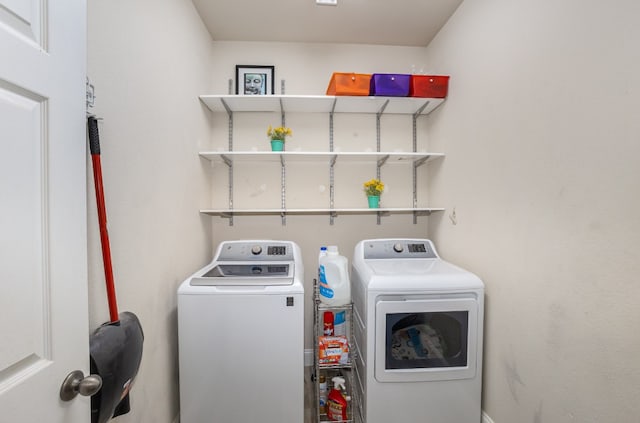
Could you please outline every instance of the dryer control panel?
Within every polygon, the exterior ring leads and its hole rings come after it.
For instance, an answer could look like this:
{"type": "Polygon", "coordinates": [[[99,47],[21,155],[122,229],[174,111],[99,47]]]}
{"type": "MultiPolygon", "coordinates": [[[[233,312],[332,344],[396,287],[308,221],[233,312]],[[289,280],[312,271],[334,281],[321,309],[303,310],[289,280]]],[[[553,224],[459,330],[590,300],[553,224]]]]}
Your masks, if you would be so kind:
{"type": "Polygon", "coordinates": [[[430,240],[400,239],[391,239],[387,240],[378,240],[366,241],[363,247],[364,255],[364,259],[387,259],[410,258],[417,258],[421,259],[438,258],[433,245],[430,240]]]}

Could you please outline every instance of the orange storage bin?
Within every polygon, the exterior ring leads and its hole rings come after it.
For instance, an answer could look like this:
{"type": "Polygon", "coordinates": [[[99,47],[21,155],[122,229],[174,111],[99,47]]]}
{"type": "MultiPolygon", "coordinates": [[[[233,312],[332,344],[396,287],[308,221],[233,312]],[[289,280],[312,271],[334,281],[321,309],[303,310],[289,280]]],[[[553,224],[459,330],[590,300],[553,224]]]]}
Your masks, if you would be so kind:
{"type": "Polygon", "coordinates": [[[326,93],[327,95],[346,96],[368,96],[370,89],[371,74],[343,73],[333,73],[326,93]]]}
{"type": "Polygon", "coordinates": [[[439,98],[446,98],[448,91],[449,76],[423,75],[412,75],[411,78],[409,96],[414,97],[439,98]]]}

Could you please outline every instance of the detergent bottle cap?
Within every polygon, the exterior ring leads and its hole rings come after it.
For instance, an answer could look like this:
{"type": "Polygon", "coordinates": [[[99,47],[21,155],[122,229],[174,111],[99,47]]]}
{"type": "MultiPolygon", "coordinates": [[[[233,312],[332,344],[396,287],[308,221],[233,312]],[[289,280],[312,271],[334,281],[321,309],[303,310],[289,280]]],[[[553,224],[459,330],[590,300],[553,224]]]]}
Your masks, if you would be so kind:
{"type": "Polygon", "coordinates": [[[337,376],[332,378],[332,382],[334,383],[334,387],[337,389],[341,389],[343,392],[346,388],[345,387],[345,379],[341,377],[337,376]]]}
{"type": "Polygon", "coordinates": [[[338,247],[334,245],[335,246],[328,246],[327,250],[327,254],[330,255],[337,255],[339,254],[338,249],[338,247]]]}
{"type": "Polygon", "coordinates": [[[327,255],[327,247],[325,246],[321,246],[319,253],[319,260],[327,255]]]}

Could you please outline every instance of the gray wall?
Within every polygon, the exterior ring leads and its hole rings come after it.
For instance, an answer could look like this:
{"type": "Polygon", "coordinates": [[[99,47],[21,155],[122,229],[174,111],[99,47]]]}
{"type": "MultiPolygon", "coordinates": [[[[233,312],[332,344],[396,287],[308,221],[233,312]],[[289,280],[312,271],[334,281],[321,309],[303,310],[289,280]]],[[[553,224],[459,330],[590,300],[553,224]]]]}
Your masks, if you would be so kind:
{"type": "Polygon", "coordinates": [[[640,345],[636,327],[640,319],[639,255],[640,229],[638,223],[640,181],[637,158],[640,153],[640,52],[638,48],[640,5],[634,1],[521,1],[491,0],[464,3],[428,48],[428,62],[452,75],[450,96],[434,118],[431,136],[435,150],[443,150],[448,156],[438,169],[433,169],[431,191],[433,201],[446,207],[447,212],[429,221],[429,231],[444,256],[480,274],[487,286],[485,360],[484,409],[496,422],[634,422],[639,420],[640,370],[636,359],[640,345]]]}
{"type": "MultiPolygon", "coordinates": [[[[176,288],[187,275],[208,261],[212,253],[211,220],[199,215],[198,209],[210,202],[208,169],[198,158],[197,152],[210,141],[211,117],[197,101],[197,95],[210,89],[212,56],[210,37],[190,1],[172,0],[160,2],[149,1],[91,0],[88,6],[88,74],[97,91],[95,114],[104,119],[99,123],[107,211],[117,294],[121,311],[134,311],[141,320],[145,335],[143,362],[132,392],[132,412],[116,420],[123,422],[172,422],[178,411],[176,288]]],[[[90,321],[92,329],[108,319],[92,178],[90,174],[88,192],[90,321]]]]}

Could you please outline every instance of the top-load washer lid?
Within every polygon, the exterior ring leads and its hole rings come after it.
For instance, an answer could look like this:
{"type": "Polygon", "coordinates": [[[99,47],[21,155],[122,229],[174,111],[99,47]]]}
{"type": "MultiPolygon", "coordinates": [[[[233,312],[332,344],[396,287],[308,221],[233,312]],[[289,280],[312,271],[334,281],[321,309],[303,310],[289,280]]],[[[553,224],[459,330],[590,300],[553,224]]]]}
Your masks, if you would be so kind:
{"type": "Polygon", "coordinates": [[[201,275],[194,276],[191,280],[191,285],[198,286],[219,286],[223,285],[240,286],[289,285],[293,284],[294,279],[293,272],[294,267],[293,263],[284,263],[271,262],[267,263],[218,263],[205,269],[201,275]]]}

